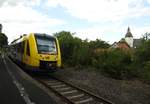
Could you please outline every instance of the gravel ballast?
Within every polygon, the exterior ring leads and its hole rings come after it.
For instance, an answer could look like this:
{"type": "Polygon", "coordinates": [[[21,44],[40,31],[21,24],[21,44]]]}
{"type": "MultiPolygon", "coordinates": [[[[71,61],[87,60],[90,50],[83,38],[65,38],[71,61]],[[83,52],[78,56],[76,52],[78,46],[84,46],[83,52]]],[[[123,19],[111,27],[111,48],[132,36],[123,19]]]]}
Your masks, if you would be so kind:
{"type": "Polygon", "coordinates": [[[61,69],[54,73],[55,76],[69,82],[78,86],[94,93],[111,101],[115,103],[116,104],[150,104],[150,85],[140,82],[142,81],[136,80],[118,80],[106,77],[97,72],[93,70],[88,70],[84,69],[76,70],[73,68],[67,68],[65,69],[61,69]]]}

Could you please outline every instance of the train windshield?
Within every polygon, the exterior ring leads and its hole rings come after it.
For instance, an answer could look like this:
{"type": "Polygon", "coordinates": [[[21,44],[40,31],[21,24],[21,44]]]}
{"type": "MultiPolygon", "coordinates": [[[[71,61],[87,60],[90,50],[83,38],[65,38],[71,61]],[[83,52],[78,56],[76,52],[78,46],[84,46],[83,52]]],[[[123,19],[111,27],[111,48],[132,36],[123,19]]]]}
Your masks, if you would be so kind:
{"type": "Polygon", "coordinates": [[[56,54],[57,53],[56,44],[55,38],[43,37],[36,37],[37,44],[37,48],[39,53],[45,53],[56,54]]]}

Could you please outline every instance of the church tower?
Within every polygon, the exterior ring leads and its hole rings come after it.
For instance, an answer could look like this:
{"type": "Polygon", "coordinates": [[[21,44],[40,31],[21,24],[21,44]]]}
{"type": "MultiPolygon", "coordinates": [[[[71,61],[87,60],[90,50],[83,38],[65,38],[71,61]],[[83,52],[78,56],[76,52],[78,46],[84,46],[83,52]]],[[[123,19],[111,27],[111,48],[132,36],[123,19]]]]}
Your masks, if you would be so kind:
{"type": "Polygon", "coordinates": [[[131,48],[132,46],[133,48],[133,37],[129,27],[128,26],[127,33],[125,35],[125,40],[131,48]]]}

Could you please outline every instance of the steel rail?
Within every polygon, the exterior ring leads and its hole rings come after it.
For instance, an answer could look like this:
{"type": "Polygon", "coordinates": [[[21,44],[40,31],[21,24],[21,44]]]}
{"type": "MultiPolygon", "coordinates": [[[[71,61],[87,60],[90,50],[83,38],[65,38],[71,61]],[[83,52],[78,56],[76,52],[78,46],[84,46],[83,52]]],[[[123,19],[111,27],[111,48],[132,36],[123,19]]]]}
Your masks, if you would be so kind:
{"type": "Polygon", "coordinates": [[[94,98],[95,98],[100,101],[105,102],[107,104],[114,104],[114,103],[106,99],[95,94],[84,89],[72,84],[73,83],[69,83],[61,79],[57,78],[53,76],[52,75],[53,78],[66,84],[76,89],[80,90],[80,91],[85,93],[93,97],[94,98]]]}
{"type": "Polygon", "coordinates": [[[98,102],[95,104],[115,104],[113,103],[112,102],[108,100],[93,93],[81,88],[76,86],[61,79],[57,78],[53,76],[48,76],[53,79],[48,80],[50,79],[46,78],[48,79],[39,78],[35,78],[37,81],[44,85],[44,86],[52,91],[58,95],[66,102],[69,104],[83,104],[81,103],[88,104],[93,104],[92,101],[98,102]],[[80,99],[86,96],[87,96],[89,97],[87,98],[82,100],[78,100],[74,101],[73,99],[75,98],[79,98],[80,99]],[[79,92],[79,94],[70,96],[66,96],[66,94],[74,93],[78,92],[79,92]],[[69,91],[71,90],[68,91],[66,91],[71,88],[73,90],[69,91]],[[60,87],[64,87],[65,86],[68,88],[62,88],[60,87]],[[62,92],[62,90],[66,90],[65,92],[62,92]]]}

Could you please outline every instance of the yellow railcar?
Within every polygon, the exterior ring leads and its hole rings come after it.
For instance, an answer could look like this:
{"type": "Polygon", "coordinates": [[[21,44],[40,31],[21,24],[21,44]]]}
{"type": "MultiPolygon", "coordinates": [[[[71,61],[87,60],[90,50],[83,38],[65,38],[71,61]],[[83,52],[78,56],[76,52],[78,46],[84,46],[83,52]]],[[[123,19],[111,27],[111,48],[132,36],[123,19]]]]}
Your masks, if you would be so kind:
{"type": "Polygon", "coordinates": [[[12,42],[10,46],[11,54],[10,53],[11,58],[18,62],[23,64],[26,68],[27,69],[34,71],[45,70],[45,71],[48,70],[50,71],[55,69],[61,67],[61,54],[58,39],[54,37],[46,34],[35,33],[31,33],[28,35],[24,35],[17,39],[12,42]]]}

